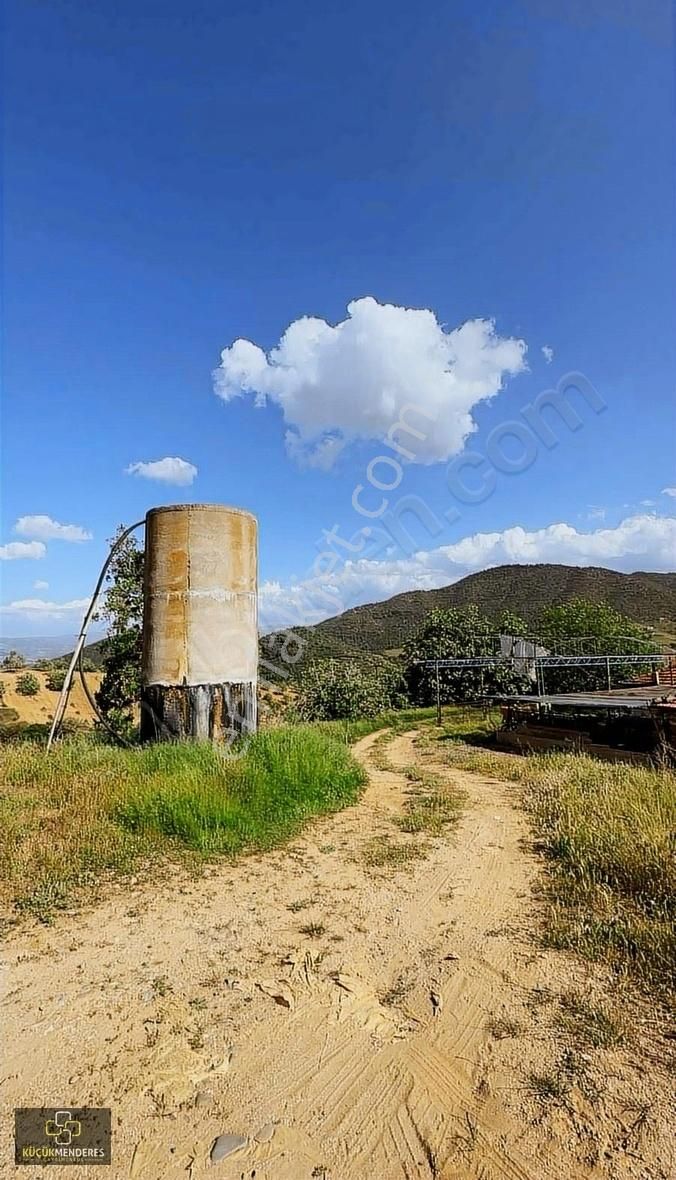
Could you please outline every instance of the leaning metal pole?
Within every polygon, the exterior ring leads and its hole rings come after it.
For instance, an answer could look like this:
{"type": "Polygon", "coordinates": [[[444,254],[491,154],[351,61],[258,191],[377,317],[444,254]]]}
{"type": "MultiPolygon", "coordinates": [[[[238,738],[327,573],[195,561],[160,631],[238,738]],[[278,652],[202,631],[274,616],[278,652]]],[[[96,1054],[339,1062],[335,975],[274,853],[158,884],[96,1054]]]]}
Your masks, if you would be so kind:
{"type": "Polygon", "coordinates": [[[97,605],[99,595],[108,569],[115,554],[121,545],[132,532],[143,525],[144,521],[139,521],[125,530],[115,541],[102,568],[89,605],[84,617],[79,635],[63,684],[56,708],[47,743],[47,752],[51,748],[60,727],[67,705],[74,675],[86,637],[89,626],[97,605]]]}

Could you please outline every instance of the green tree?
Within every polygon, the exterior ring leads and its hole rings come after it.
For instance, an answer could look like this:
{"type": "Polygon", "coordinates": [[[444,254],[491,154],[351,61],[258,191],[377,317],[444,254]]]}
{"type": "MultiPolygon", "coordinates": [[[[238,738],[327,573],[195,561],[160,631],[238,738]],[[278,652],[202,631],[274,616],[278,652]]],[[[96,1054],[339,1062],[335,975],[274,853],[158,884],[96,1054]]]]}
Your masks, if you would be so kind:
{"type": "Polygon", "coordinates": [[[519,616],[508,610],[505,610],[498,619],[497,629],[500,635],[516,637],[523,637],[530,634],[529,628],[524,620],[519,616]]]}
{"type": "Polygon", "coordinates": [[[19,695],[26,696],[34,696],[38,693],[40,686],[39,678],[29,671],[18,676],[16,683],[16,691],[19,695]]]}
{"type": "Polygon", "coordinates": [[[48,672],[45,681],[45,686],[48,690],[58,692],[62,690],[65,681],[66,669],[62,667],[53,667],[48,672]]]}
{"type": "MultiPolygon", "coordinates": [[[[546,608],[541,615],[538,630],[543,644],[552,654],[567,655],[639,655],[654,648],[653,630],[626,617],[606,602],[595,602],[582,599],[573,599],[568,602],[546,608]]],[[[608,667],[602,666],[587,668],[546,668],[545,683],[548,691],[588,691],[606,688],[608,683],[608,667]]],[[[610,664],[610,685],[622,684],[650,665],[610,664]]]]}
{"type": "Polygon", "coordinates": [[[375,658],[369,666],[353,661],[329,659],[311,664],[301,672],[297,711],[303,720],[355,719],[374,716],[389,708],[404,703],[401,670],[375,658]]]}
{"type": "MultiPolygon", "coordinates": [[[[95,695],[98,706],[116,731],[129,737],[135,729],[133,709],[140,699],[143,597],[143,572],[144,554],[131,534],[125,540],[113,558],[107,575],[105,600],[98,616],[107,623],[108,632],[103,644],[103,676],[101,684],[95,695]]],[[[111,544],[117,539],[125,528],[120,525],[111,544]]]]}
{"type": "MultiPolygon", "coordinates": [[[[406,680],[412,701],[421,705],[430,705],[436,700],[436,672],[434,667],[425,667],[425,661],[492,656],[500,653],[500,633],[525,634],[526,628],[524,621],[513,615],[504,616],[498,626],[472,605],[463,609],[434,610],[428,615],[422,628],[405,647],[406,680]],[[502,631],[502,623],[508,625],[508,631],[502,631]]],[[[439,674],[441,703],[476,700],[486,695],[528,691],[529,682],[525,675],[509,665],[483,667],[441,668],[439,674]]]]}
{"type": "Polygon", "coordinates": [[[39,671],[44,671],[48,672],[60,665],[58,660],[47,658],[40,658],[34,661],[33,666],[34,670],[39,671]]]}
{"type": "Polygon", "coordinates": [[[26,666],[26,660],[22,654],[16,650],[12,649],[5,655],[0,664],[1,670],[12,671],[18,671],[26,666]]]}

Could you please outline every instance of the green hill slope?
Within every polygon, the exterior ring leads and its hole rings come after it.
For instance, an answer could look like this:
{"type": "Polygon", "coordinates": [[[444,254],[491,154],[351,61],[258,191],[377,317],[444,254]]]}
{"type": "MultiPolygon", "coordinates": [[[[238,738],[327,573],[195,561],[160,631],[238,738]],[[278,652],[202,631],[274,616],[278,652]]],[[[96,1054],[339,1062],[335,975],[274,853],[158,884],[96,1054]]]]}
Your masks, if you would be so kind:
{"type": "MultiPolygon", "coordinates": [[[[363,658],[371,653],[385,654],[397,652],[420,627],[425,617],[431,610],[475,604],[489,617],[497,619],[506,610],[512,611],[534,626],[543,609],[550,605],[580,598],[606,602],[635,621],[650,625],[666,637],[676,633],[676,574],[643,573],[623,574],[602,568],[544,564],[540,565],[505,565],[470,575],[451,585],[436,590],[404,592],[385,601],[353,608],[312,627],[295,630],[304,643],[303,657],[292,668],[308,660],[330,656],[363,658]]],[[[284,636],[274,632],[260,641],[263,657],[277,664],[284,636]]]]}
{"type": "MultiPolygon", "coordinates": [[[[421,625],[426,615],[433,609],[476,605],[488,616],[496,619],[506,610],[513,611],[534,626],[544,607],[579,597],[595,601],[605,601],[635,621],[653,626],[664,637],[676,636],[676,574],[642,573],[622,574],[599,567],[579,567],[551,564],[535,565],[506,565],[472,574],[453,584],[436,590],[404,592],[385,601],[356,607],[311,627],[294,628],[302,649],[294,662],[284,662],[281,649],[289,643],[285,632],[272,633],[261,638],[262,679],[276,679],[275,668],[293,673],[309,660],[333,657],[363,659],[397,652],[421,625]]],[[[86,654],[96,665],[100,663],[100,643],[86,646],[86,654]]]]}

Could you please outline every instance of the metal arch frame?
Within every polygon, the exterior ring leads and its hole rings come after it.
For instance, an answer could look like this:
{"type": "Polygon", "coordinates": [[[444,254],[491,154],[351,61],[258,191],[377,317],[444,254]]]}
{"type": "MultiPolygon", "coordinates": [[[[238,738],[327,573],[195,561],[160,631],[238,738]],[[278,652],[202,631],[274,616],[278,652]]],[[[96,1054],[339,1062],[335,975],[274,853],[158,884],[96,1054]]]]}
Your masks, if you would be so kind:
{"type": "Polygon", "coordinates": [[[667,662],[673,657],[660,653],[646,653],[641,655],[616,655],[572,656],[488,656],[418,661],[421,666],[435,668],[482,667],[500,665],[531,663],[537,666],[553,667],[578,666],[605,666],[609,664],[637,664],[667,662]]]}
{"type": "Polygon", "coordinates": [[[526,663],[532,664],[536,674],[537,692],[532,699],[536,700],[544,694],[544,667],[605,667],[608,674],[608,686],[610,687],[610,665],[629,664],[635,665],[664,663],[673,659],[673,654],[655,653],[646,653],[641,655],[619,655],[615,654],[586,656],[480,656],[418,661],[418,666],[435,669],[436,725],[442,724],[441,696],[439,670],[446,668],[481,668],[503,666],[513,666],[526,663]]]}

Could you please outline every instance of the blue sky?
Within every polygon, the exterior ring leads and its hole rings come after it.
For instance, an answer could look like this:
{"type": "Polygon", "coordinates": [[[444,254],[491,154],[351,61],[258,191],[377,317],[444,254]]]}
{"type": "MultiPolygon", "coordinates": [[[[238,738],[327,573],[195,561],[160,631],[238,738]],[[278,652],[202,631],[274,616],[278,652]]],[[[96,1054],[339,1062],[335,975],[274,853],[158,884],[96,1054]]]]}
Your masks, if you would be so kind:
{"type": "Polygon", "coordinates": [[[348,1],[339,6],[257,2],[130,3],[8,2],[5,31],[11,50],[6,70],[2,562],[2,627],[8,636],[75,631],[113,530],[157,504],[185,501],[237,503],[259,515],[263,622],[320,617],[334,594],[336,609],[412,587],[444,584],[477,568],[507,560],[557,560],[634,569],[673,569],[675,537],[674,132],[673,41],[669,4],[660,0],[409,4],[348,1]],[[362,536],[348,563],[316,568],[323,529],[348,537],[373,524],[352,507],[355,485],[381,503],[365,475],[369,461],[382,453],[389,415],[412,403],[437,415],[419,451],[403,461],[390,509],[405,495],[418,497],[439,520],[453,506],[459,515],[433,535],[418,521],[406,552],[394,540],[370,553],[362,536]],[[601,414],[572,394],[584,423],[577,431],[557,426],[559,442],[514,474],[497,471],[494,492],[473,504],[453,502],[447,467],[469,450],[483,456],[489,433],[572,370],[583,373],[607,406],[601,414]],[[172,458],[198,469],[190,485],[151,478],[174,468],[125,469],[172,458]],[[301,320],[282,358],[268,355],[290,325],[301,320]],[[467,321],[493,321],[468,336],[453,335],[467,321]],[[324,333],[302,316],[344,326],[324,333]],[[219,392],[211,379],[225,349],[219,392]],[[240,338],[257,345],[242,363],[240,338]],[[424,319],[386,308],[429,310],[424,319]],[[338,453],[326,470],[326,439],[338,453]]]}

